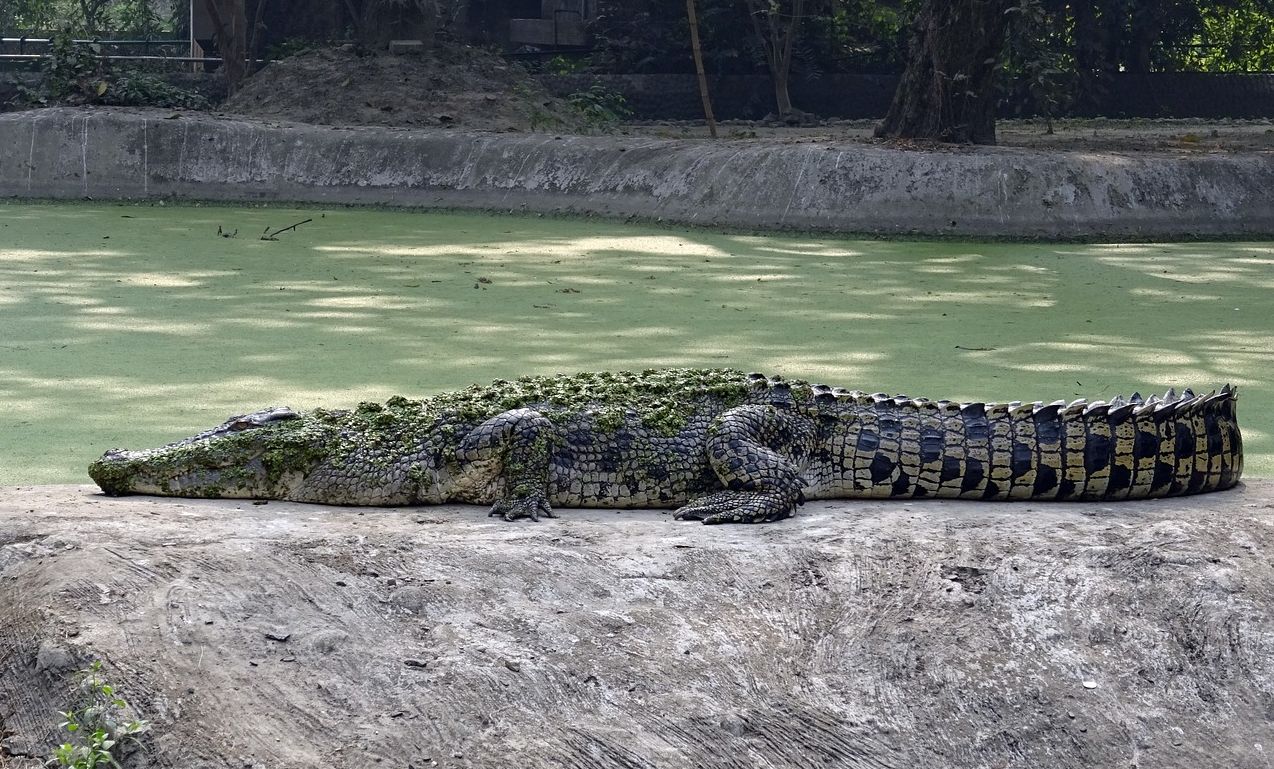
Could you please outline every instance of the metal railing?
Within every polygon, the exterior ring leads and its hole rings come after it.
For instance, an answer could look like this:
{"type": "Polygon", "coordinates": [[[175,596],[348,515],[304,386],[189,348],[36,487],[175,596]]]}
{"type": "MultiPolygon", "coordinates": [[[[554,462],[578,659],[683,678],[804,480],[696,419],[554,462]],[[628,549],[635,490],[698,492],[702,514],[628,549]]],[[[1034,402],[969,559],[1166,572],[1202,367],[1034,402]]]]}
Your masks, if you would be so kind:
{"type": "MultiPolygon", "coordinates": [[[[179,65],[202,64],[220,65],[223,59],[215,56],[190,55],[192,41],[185,39],[153,38],[113,39],[92,38],[74,39],[73,43],[84,45],[95,45],[99,47],[99,57],[105,60],[160,63],[171,63],[179,65]]],[[[9,63],[17,65],[24,63],[34,63],[48,56],[51,39],[46,37],[21,36],[17,37],[0,37],[0,64],[9,63]]]]}
{"type": "MultiPolygon", "coordinates": [[[[187,39],[180,39],[152,38],[148,37],[132,39],[95,38],[91,39],[75,39],[71,42],[79,44],[93,44],[118,48],[138,48],[146,50],[161,46],[189,49],[191,42],[187,39]]],[[[18,37],[0,37],[0,51],[16,44],[18,55],[28,54],[27,47],[47,49],[51,42],[50,38],[44,37],[22,36],[18,37]]]]}

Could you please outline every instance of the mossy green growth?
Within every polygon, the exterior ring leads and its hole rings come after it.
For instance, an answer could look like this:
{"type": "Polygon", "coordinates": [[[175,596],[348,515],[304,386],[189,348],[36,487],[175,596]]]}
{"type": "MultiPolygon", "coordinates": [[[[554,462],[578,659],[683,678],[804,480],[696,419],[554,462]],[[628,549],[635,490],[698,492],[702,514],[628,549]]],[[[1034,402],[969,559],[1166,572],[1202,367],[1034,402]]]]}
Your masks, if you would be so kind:
{"type": "Polygon", "coordinates": [[[263,493],[275,488],[288,473],[306,473],[333,452],[338,434],[325,419],[306,417],[218,437],[213,440],[191,440],[140,453],[124,460],[98,460],[89,467],[90,475],[106,493],[126,493],[135,482],[152,483],[166,494],[196,497],[219,497],[235,491],[263,493]]]}
{"type": "MultiPolygon", "coordinates": [[[[626,424],[640,424],[665,436],[675,435],[707,400],[715,401],[728,409],[743,402],[754,386],[743,372],[727,369],[647,369],[641,372],[591,372],[522,377],[512,381],[498,380],[487,386],[478,385],[438,395],[420,402],[422,412],[450,422],[479,423],[508,410],[539,407],[560,417],[570,418],[588,416],[596,428],[605,432],[614,432],[626,424]]],[[[391,399],[397,407],[406,408],[406,399],[391,399]]]]}

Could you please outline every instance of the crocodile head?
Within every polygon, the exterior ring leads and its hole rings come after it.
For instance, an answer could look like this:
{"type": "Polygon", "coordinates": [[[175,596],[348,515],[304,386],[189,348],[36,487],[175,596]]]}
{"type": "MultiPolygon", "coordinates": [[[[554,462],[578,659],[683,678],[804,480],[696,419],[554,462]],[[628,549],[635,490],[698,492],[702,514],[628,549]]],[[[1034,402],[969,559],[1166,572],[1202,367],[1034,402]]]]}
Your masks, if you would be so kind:
{"type": "Polygon", "coordinates": [[[90,465],[89,474],[106,495],[151,494],[171,496],[288,499],[310,473],[326,460],[333,429],[314,419],[302,417],[286,407],[269,409],[231,418],[221,425],[189,438],[154,449],[135,451],[112,449],[90,465]]]}

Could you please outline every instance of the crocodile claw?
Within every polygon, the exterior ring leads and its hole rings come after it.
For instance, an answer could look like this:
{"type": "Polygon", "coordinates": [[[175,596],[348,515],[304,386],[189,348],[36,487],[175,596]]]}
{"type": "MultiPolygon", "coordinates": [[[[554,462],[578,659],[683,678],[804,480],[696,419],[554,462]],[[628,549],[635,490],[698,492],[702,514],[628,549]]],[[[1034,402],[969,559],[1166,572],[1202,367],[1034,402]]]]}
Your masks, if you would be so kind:
{"type": "Polygon", "coordinates": [[[705,524],[772,522],[793,516],[798,500],[802,501],[799,492],[795,495],[786,494],[778,490],[765,490],[756,492],[734,491],[720,491],[695,500],[677,510],[674,515],[677,520],[701,520],[705,524]]]}
{"type": "Polygon", "coordinates": [[[503,498],[496,501],[489,512],[489,516],[501,516],[507,521],[513,521],[523,518],[528,518],[532,521],[538,521],[541,515],[548,518],[556,517],[546,496],[541,493],[534,493],[520,498],[503,498]]]}

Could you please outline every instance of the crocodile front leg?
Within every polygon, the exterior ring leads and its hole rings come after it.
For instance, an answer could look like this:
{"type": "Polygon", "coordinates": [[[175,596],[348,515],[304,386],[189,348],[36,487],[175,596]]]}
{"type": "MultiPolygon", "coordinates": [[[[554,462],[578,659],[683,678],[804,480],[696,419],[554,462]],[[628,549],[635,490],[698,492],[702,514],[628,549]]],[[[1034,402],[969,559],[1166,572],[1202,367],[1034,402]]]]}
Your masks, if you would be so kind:
{"type": "Polygon", "coordinates": [[[534,409],[516,409],[501,413],[478,426],[465,437],[458,452],[459,459],[464,462],[498,458],[501,464],[502,491],[491,508],[490,515],[499,515],[510,521],[524,517],[537,522],[540,515],[555,517],[546,492],[554,425],[545,417],[534,409]]]}
{"type": "Polygon", "coordinates": [[[710,425],[706,445],[709,463],[726,488],[693,501],[676,511],[675,518],[701,520],[706,524],[770,522],[792,516],[797,505],[803,503],[801,468],[811,454],[816,433],[808,420],[775,408],[755,405],[738,407],[725,412],[710,425]]]}

